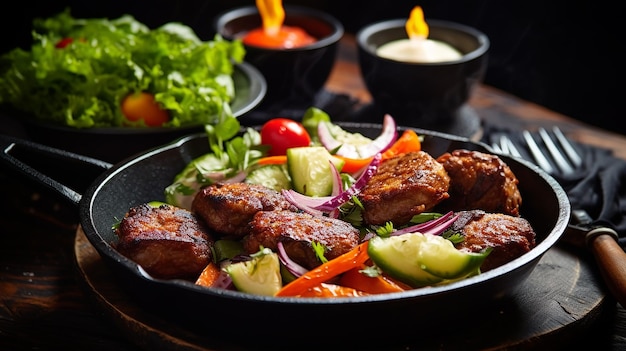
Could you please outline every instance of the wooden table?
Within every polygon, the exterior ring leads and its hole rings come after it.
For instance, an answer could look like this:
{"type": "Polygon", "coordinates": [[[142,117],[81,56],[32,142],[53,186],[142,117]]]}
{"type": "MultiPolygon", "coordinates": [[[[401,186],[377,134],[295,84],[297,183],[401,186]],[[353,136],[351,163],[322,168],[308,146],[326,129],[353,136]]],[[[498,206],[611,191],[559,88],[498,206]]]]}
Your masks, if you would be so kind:
{"type": "MultiPolygon", "coordinates": [[[[0,283],[0,350],[56,349],[123,350],[139,350],[138,342],[95,302],[76,266],[75,252],[77,224],[77,215],[75,209],[49,194],[40,192],[29,183],[0,170],[2,200],[0,204],[0,283]]],[[[626,137],[591,127],[488,86],[479,86],[469,103],[483,119],[496,123],[504,121],[517,124],[520,128],[557,124],[571,137],[582,142],[613,149],[616,155],[626,159],[626,137]]],[[[594,320],[593,325],[578,325],[577,330],[590,331],[583,338],[586,342],[577,346],[592,346],[597,350],[622,350],[626,348],[626,311],[611,301],[606,315],[594,320]]],[[[327,85],[329,91],[348,94],[364,105],[372,101],[364,86],[357,65],[353,38],[348,37],[343,40],[337,65],[327,85]]],[[[557,344],[568,344],[568,340],[557,340],[557,344]]],[[[488,338],[489,330],[484,330],[484,336],[488,338]]]]}

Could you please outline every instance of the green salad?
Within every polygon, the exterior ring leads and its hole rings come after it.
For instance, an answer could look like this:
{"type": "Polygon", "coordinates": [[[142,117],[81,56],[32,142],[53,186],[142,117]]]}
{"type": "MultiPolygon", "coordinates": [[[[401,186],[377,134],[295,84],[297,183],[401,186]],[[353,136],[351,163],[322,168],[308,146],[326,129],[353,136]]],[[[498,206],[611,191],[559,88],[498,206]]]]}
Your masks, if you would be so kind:
{"type": "Polygon", "coordinates": [[[126,97],[134,93],[149,93],[169,117],[162,127],[177,127],[193,125],[213,124],[232,115],[230,104],[235,95],[233,77],[234,65],[243,61],[245,50],[240,41],[228,41],[217,35],[210,41],[201,41],[190,27],[177,23],[169,23],[152,30],[129,15],[114,19],[74,19],[68,9],[54,17],[34,20],[32,33],[33,41],[29,51],[18,47],[0,56],[0,105],[40,120],[77,128],[135,126],[147,126],[142,120],[129,121],[120,107],[126,97]]]}

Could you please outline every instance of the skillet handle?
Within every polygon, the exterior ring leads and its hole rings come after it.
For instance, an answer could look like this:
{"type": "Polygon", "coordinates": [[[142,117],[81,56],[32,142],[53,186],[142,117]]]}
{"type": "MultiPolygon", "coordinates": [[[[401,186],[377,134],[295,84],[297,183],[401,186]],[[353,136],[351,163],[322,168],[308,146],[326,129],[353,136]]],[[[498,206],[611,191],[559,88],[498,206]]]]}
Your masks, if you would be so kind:
{"type": "Polygon", "coordinates": [[[623,249],[618,243],[618,235],[612,228],[600,227],[589,232],[587,236],[587,244],[594,256],[604,280],[610,291],[619,303],[626,308],[626,254],[623,249]]]}
{"type": "Polygon", "coordinates": [[[77,206],[82,197],[82,192],[99,175],[113,166],[111,164],[100,160],[50,147],[29,141],[0,134],[0,162],[9,169],[32,180],[48,189],[53,191],[62,196],[77,206]],[[65,179],[64,184],[56,179],[65,179]],[[39,169],[44,169],[49,173],[44,173],[39,169]]]}

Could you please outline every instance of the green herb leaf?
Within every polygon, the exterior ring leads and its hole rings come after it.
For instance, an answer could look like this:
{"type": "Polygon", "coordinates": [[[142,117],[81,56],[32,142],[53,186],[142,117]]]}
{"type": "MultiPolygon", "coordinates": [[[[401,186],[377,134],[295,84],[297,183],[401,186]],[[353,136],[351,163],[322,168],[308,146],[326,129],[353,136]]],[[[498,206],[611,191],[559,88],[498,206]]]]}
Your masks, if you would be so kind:
{"type": "Polygon", "coordinates": [[[319,123],[323,121],[327,122],[331,122],[330,116],[324,111],[315,107],[311,107],[306,110],[302,120],[303,125],[309,134],[313,143],[319,143],[317,128],[319,123]]]}
{"type": "Polygon", "coordinates": [[[324,254],[326,249],[324,245],[318,242],[313,242],[311,243],[317,258],[323,263],[324,263],[328,262],[327,258],[325,258],[324,254]]]}
{"type": "Polygon", "coordinates": [[[412,223],[418,224],[427,222],[434,219],[440,218],[442,215],[441,213],[429,212],[424,212],[413,216],[410,221],[412,223]]]}
{"type": "Polygon", "coordinates": [[[376,227],[376,234],[382,237],[389,237],[392,232],[394,231],[394,227],[392,222],[386,222],[384,226],[376,227]]]}
{"type": "Polygon", "coordinates": [[[450,229],[448,229],[442,233],[442,237],[450,241],[455,245],[464,241],[465,237],[462,233],[454,231],[450,229]]]}

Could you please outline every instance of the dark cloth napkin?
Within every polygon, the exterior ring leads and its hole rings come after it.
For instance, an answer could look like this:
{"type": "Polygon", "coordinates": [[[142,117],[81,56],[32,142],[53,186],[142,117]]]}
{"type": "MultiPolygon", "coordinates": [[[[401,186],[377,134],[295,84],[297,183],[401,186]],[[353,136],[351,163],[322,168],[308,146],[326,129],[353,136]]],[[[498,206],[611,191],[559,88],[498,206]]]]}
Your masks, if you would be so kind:
{"type": "Polygon", "coordinates": [[[316,107],[324,111],[331,117],[334,122],[382,123],[384,115],[382,111],[378,107],[373,104],[364,104],[359,100],[346,94],[332,92],[327,90],[322,90],[315,95],[313,100],[300,101],[291,99],[277,102],[269,106],[262,104],[254,110],[241,117],[240,122],[244,125],[248,126],[261,125],[269,119],[279,117],[289,118],[300,121],[309,107],[316,107]]]}
{"type": "MultiPolygon", "coordinates": [[[[578,143],[572,141],[573,145],[581,156],[583,163],[574,173],[566,176],[557,174],[553,176],[566,191],[573,209],[585,209],[594,220],[593,224],[607,226],[616,230],[620,237],[620,245],[626,249],[626,160],[615,157],[611,150],[578,143]]],[[[482,141],[490,145],[498,140],[499,134],[504,133],[518,145],[526,145],[522,142],[520,130],[507,130],[486,125],[484,125],[482,141]]],[[[519,150],[526,159],[529,153],[521,146],[519,150]]]]}
{"type": "MultiPolygon", "coordinates": [[[[269,119],[278,117],[289,118],[300,121],[309,107],[316,107],[326,112],[335,121],[345,121],[364,120],[363,111],[367,109],[362,107],[358,100],[345,94],[339,94],[325,90],[323,90],[315,95],[313,101],[308,100],[304,101],[293,100],[286,100],[277,102],[271,105],[262,104],[256,109],[239,118],[240,122],[245,126],[261,125],[269,119]]],[[[382,122],[382,115],[379,120],[382,122]]]]}

